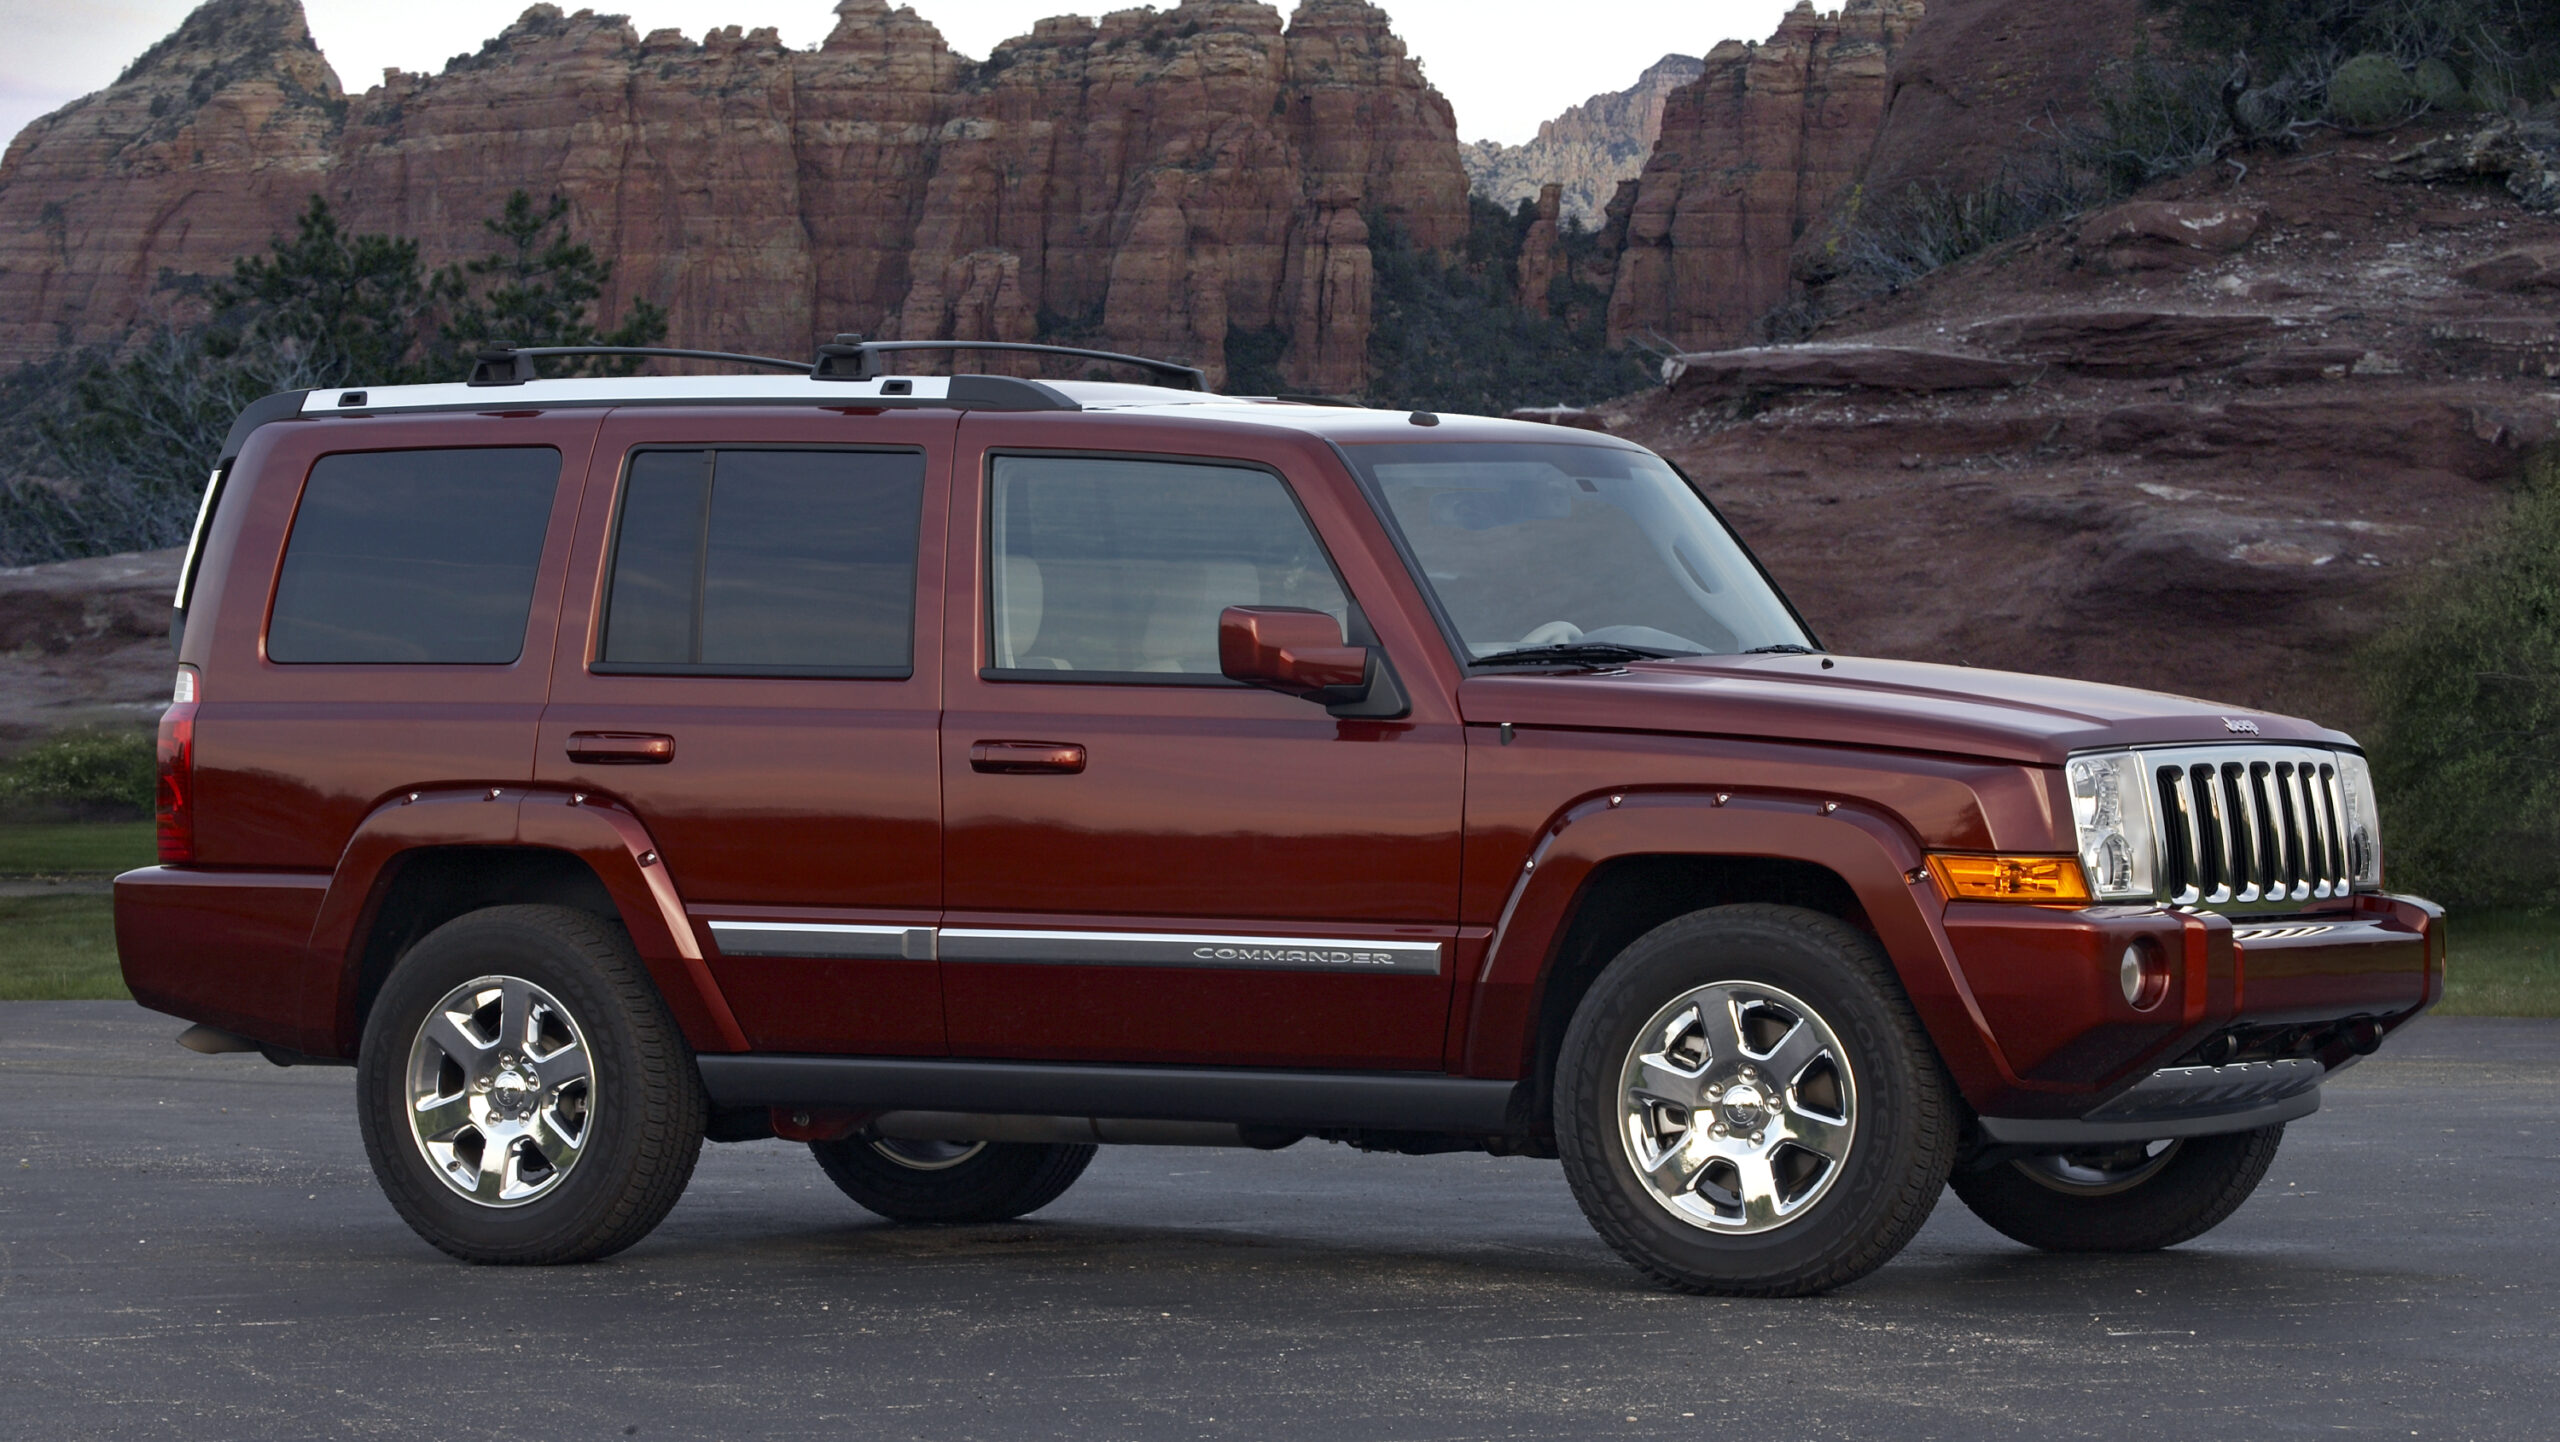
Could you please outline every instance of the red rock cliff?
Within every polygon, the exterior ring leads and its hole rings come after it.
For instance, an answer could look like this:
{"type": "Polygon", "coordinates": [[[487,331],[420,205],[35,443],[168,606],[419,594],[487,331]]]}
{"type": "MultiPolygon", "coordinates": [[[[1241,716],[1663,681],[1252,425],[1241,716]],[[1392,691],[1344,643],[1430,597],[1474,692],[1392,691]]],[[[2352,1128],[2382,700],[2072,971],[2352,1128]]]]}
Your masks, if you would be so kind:
{"type": "Polygon", "coordinates": [[[639,293],[668,304],[680,343],[796,354],[833,332],[1026,338],[1049,326],[1116,347],[1183,356],[1219,372],[1230,327],[1277,327],[1291,337],[1286,369],[1311,389],[1356,390],[1364,379],[1371,282],[1365,212],[1390,214],[1422,244],[1446,248],[1464,235],[1466,186],[1451,114],[1374,7],[1357,0],[1303,0],[1289,20],[1254,0],[1187,0],[1169,10],[1047,22],[978,65],[954,55],[931,25],[883,0],[841,0],[837,29],[817,51],[789,51],[770,30],[638,36],[625,20],[537,4],[497,39],[434,76],[393,73],[361,97],[343,98],[292,0],[212,0],[114,85],[30,127],[0,165],[0,360],[113,337],[149,307],[162,277],[216,274],[284,228],[310,192],[329,194],[359,227],[418,235],[434,263],[482,248],[480,221],[515,187],[565,195],[577,230],[617,263],[608,314],[639,293]]]}
{"type": "Polygon", "coordinates": [[[1753,323],[1788,297],[1791,251],[1855,182],[1875,146],[1885,109],[1889,66],[1923,18],[1923,0],[1848,0],[1836,14],[1822,15],[1806,0],[1759,46],[1730,42],[1710,53],[1703,77],[1670,97],[1659,142],[1632,195],[1610,314],[1612,340],[1651,331],[1693,350],[1731,345],[1748,337],[1753,323]]]}

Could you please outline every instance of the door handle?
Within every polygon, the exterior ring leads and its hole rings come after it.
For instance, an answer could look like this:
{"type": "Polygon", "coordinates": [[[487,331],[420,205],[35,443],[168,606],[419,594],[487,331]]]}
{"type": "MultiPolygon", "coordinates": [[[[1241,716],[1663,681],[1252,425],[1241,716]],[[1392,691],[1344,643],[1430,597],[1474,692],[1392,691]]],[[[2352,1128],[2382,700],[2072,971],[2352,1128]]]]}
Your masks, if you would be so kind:
{"type": "Polygon", "coordinates": [[[575,762],[598,765],[665,764],[671,762],[675,753],[674,737],[661,734],[606,732],[579,732],[571,735],[567,744],[567,754],[575,762]]]}
{"type": "Polygon", "coordinates": [[[991,774],[1077,774],[1085,770],[1087,750],[1081,745],[1067,743],[980,741],[971,746],[970,759],[974,771],[991,774]]]}

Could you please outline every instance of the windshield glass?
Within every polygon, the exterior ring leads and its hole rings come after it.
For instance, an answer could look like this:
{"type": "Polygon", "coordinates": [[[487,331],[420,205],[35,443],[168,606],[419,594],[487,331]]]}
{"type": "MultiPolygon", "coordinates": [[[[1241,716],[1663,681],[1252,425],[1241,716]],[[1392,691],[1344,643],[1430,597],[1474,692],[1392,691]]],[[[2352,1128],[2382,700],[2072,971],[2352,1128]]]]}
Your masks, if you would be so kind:
{"type": "Polygon", "coordinates": [[[1714,513],[1668,465],[1647,452],[1601,446],[1479,443],[1351,447],[1347,452],[1381,494],[1445,611],[1477,661],[1529,648],[1575,645],[1682,654],[1735,654],[1772,646],[1810,646],[1809,638],[1714,513]]]}

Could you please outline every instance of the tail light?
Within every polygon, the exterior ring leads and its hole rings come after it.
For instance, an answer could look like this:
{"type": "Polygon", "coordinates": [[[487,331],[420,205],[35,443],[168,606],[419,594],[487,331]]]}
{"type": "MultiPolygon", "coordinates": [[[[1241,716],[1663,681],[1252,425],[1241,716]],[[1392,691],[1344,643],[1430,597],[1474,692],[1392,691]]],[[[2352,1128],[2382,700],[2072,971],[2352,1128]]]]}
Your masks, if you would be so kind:
{"type": "Polygon", "coordinates": [[[164,712],[158,727],[156,812],[158,856],[162,864],[188,864],[195,859],[195,824],[193,758],[195,717],[198,706],[198,673],[192,665],[178,667],[172,703],[164,712]]]}

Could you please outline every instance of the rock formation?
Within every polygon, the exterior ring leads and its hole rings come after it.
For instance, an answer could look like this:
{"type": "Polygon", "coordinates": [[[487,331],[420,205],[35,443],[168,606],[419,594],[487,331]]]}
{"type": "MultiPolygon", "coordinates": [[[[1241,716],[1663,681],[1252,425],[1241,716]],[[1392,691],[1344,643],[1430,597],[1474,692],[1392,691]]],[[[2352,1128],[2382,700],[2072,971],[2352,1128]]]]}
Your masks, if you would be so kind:
{"type": "Polygon", "coordinates": [[[144,312],[179,299],[155,289],[161,276],[227,273],[232,257],[261,249],[326,177],[330,145],[347,108],[337,79],[312,44],[298,0],[215,0],[133,63],[112,86],[28,125],[0,159],[0,361],[48,356],[61,345],[112,338],[144,312]]]}
{"type": "Polygon", "coordinates": [[[1392,34],[1386,13],[1360,0],[1302,0],[1289,20],[1257,0],[1186,0],[1168,9],[1049,21],[977,65],[952,53],[935,28],[887,0],[841,0],[836,29],[816,51],[791,51],[769,30],[636,34],[624,19],[537,5],[479,52],[432,76],[392,73],[362,96],[342,96],[292,0],[211,0],[115,84],[29,127],[0,164],[0,360],[113,338],[188,276],[215,275],[283,229],[310,193],[327,194],[357,227],[419,236],[432,264],[483,250],[481,223],[515,187],[567,197],[575,230],[617,265],[608,315],[639,294],[666,304],[681,344],[796,354],[835,332],[1018,339],[1049,332],[1192,360],[1219,375],[1230,328],[1276,328],[1291,337],[1283,369],[1310,389],[1357,391],[1364,377],[1371,294],[1366,214],[1389,215],[1420,245],[1446,250],[1466,232],[1466,188],[1451,112],[1392,34]]]}
{"type": "Polygon", "coordinates": [[[1886,107],[1888,68],[1923,16],[1923,0],[1848,0],[1835,15],[1822,15],[1804,0],[1764,45],[1729,42],[1708,55],[1701,78],[1670,96],[1659,141],[1632,194],[1610,311],[1611,339],[1654,332],[1688,349],[1715,349],[1736,343],[1790,293],[1790,259],[1798,243],[1854,184],[1876,142],[1886,107]]]}
{"type": "Polygon", "coordinates": [[[1705,63],[1697,57],[1674,54],[1654,64],[1628,90],[1595,96],[1542,125],[1535,139],[1517,147],[1482,140],[1469,145],[1462,156],[1476,193],[1509,209],[1537,196],[1546,185],[1562,186],[1562,214],[1587,229],[1601,228],[1604,208],[1619,184],[1639,175],[1657,141],[1670,94],[1700,77],[1705,63]]]}

